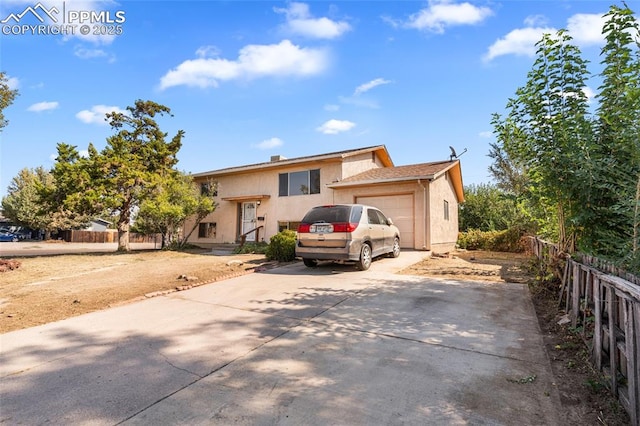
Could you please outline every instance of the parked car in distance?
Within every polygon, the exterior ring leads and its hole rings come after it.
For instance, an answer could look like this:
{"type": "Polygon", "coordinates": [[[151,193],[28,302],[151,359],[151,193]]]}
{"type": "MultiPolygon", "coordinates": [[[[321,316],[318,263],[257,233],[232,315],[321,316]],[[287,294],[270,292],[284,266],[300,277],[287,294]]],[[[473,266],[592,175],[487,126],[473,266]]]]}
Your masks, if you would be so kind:
{"type": "Polygon", "coordinates": [[[0,242],[16,242],[19,240],[18,236],[12,233],[8,232],[0,232],[0,242]]]}
{"type": "Polygon", "coordinates": [[[374,207],[360,204],[341,204],[318,206],[313,208],[305,214],[298,228],[298,232],[295,251],[297,257],[301,257],[306,266],[313,267],[317,265],[318,260],[345,261],[354,261],[358,269],[367,270],[370,266],[373,258],[384,255],[398,257],[400,253],[400,234],[398,228],[378,209],[374,207]]]}

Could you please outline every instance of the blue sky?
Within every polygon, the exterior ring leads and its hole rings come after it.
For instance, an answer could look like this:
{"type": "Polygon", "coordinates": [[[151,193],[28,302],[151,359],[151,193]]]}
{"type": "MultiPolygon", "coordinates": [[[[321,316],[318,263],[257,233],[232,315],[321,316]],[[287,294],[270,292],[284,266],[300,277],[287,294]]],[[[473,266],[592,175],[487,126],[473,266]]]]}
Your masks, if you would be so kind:
{"type": "MultiPolygon", "coordinates": [[[[50,1],[32,2],[4,0],[0,6],[1,34],[0,67],[10,77],[10,84],[21,93],[4,113],[10,124],[0,133],[0,197],[11,180],[23,167],[53,166],[57,142],[66,142],[84,150],[91,141],[100,150],[113,131],[104,121],[105,112],[124,109],[139,99],[151,100],[170,107],[174,116],[157,120],[170,137],[179,129],[186,131],[177,167],[191,173],[267,161],[276,154],[291,158],[384,143],[396,166],[448,159],[452,145],[461,155],[464,184],[490,182],[488,150],[492,139],[491,113],[503,112],[507,101],[524,82],[533,62],[534,46],[543,33],[568,28],[594,75],[600,71],[602,15],[616,2],[594,1],[322,1],[300,2],[258,1],[50,1]],[[65,22],[67,34],[34,34],[23,25],[44,25],[50,33],[65,22]],[[109,35],[80,35],[82,24],[91,31],[122,33],[109,35]],[[49,11],[58,23],[48,20],[42,10],[49,11]],[[41,24],[32,11],[45,19],[41,24]]],[[[588,83],[592,93],[597,92],[598,82],[596,76],[588,83]]],[[[637,14],[640,2],[634,0],[626,2],[637,14]]]]}

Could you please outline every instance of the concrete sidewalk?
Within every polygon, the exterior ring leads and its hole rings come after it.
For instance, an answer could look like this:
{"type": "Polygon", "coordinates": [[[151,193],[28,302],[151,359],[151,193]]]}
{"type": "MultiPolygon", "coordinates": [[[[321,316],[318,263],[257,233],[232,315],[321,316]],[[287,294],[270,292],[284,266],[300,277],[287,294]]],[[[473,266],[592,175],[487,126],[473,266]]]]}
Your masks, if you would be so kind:
{"type": "MultiPolygon", "coordinates": [[[[19,257],[70,254],[100,253],[109,252],[116,252],[119,243],[70,243],[62,241],[22,241],[20,242],[4,242],[0,244],[0,256],[9,257],[19,257]]],[[[131,250],[152,250],[160,248],[160,242],[155,243],[130,243],[131,250]]]]}
{"type": "Polygon", "coordinates": [[[562,419],[556,391],[526,285],[433,280],[393,273],[420,260],[425,253],[405,252],[397,259],[376,260],[369,271],[356,271],[352,266],[326,265],[312,269],[296,264],[25,330],[0,335],[0,423],[13,424],[292,424],[516,424],[521,425],[560,424],[562,419]]]}

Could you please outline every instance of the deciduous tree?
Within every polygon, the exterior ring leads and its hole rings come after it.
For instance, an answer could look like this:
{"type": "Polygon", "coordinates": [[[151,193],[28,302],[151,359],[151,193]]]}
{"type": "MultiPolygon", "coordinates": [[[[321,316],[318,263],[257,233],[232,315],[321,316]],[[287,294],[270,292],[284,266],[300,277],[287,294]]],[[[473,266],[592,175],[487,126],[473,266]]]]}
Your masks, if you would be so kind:
{"type": "Polygon", "coordinates": [[[8,106],[12,104],[15,98],[18,94],[18,89],[12,89],[9,85],[9,81],[7,77],[5,72],[0,72],[0,132],[9,123],[5,118],[4,111],[8,106]]]}
{"type": "Polygon", "coordinates": [[[504,230],[516,227],[524,231],[533,231],[531,220],[523,209],[517,197],[500,189],[495,185],[485,184],[473,185],[465,186],[465,202],[461,205],[459,217],[460,223],[460,230],[464,232],[472,229],[484,231],[491,231],[504,230]]]}
{"type": "Polygon", "coordinates": [[[214,191],[215,185],[212,181],[206,186],[212,190],[202,191],[201,186],[195,183],[190,176],[177,171],[172,178],[166,179],[155,188],[152,195],[142,202],[135,221],[135,229],[147,234],[158,233],[162,234],[162,248],[169,246],[184,246],[188,238],[206,216],[215,210],[214,191]],[[193,227],[182,235],[180,235],[187,217],[195,219],[193,227]]]}
{"type": "Polygon", "coordinates": [[[597,98],[599,102],[596,126],[597,143],[592,156],[593,166],[598,175],[590,187],[586,213],[592,226],[585,229],[583,242],[586,250],[609,257],[624,258],[640,267],[639,239],[640,213],[640,51],[638,43],[640,36],[639,26],[632,11],[626,7],[611,6],[603,30],[606,41],[601,53],[603,69],[601,75],[602,81],[597,98]]]}
{"type": "Polygon", "coordinates": [[[50,172],[41,167],[33,169],[25,168],[19,171],[18,175],[13,177],[7,189],[7,194],[2,200],[2,208],[4,216],[10,219],[17,224],[23,226],[33,229],[51,230],[51,217],[43,208],[42,191],[46,189],[51,189],[54,184],[54,179],[50,172]]]}
{"type": "Polygon", "coordinates": [[[580,201],[581,166],[585,161],[585,154],[592,139],[587,100],[584,91],[588,74],[585,61],[581,58],[579,49],[571,43],[571,37],[562,29],[554,35],[545,34],[537,46],[537,56],[525,86],[516,90],[516,96],[507,103],[508,115],[504,120],[494,119],[495,132],[502,147],[509,157],[526,169],[529,187],[528,196],[537,203],[554,207],[558,230],[557,240],[562,250],[572,252],[575,246],[576,222],[576,206],[580,201]]]}

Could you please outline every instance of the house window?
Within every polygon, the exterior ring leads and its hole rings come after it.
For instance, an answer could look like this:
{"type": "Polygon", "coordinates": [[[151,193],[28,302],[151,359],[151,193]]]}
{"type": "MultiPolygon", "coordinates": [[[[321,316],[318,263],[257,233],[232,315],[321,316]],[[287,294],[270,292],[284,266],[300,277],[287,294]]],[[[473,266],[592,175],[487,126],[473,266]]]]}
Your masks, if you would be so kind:
{"type": "Polygon", "coordinates": [[[198,237],[201,238],[211,238],[216,236],[216,223],[214,222],[212,223],[199,223],[198,237]]]}
{"type": "Polygon", "coordinates": [[[447,200],[444,200],[444,220],[448,220],[447,221],[450,219],[449,214],[449,204],[447,200]]]}
{"type": "Polygon", "coordinates": [[[201,195],[206,196],[217,196],[217,186],[213,184],[210,182],[200,183],[200,191],[201,195]]]}
{"type": "Polygon", "coordinates": [[[290,230],[297,231],[299,223],[301,222],[285,221],[279,221],[278,224],[278,232],[280,232],[284,230],[290,230]]]}
{"type": "Polygon", "coordinates": [[[320,194],[320,170],[318,169],[311,170],[279,174],[279,196],[289,196],[313,194],[320,194]]]}

